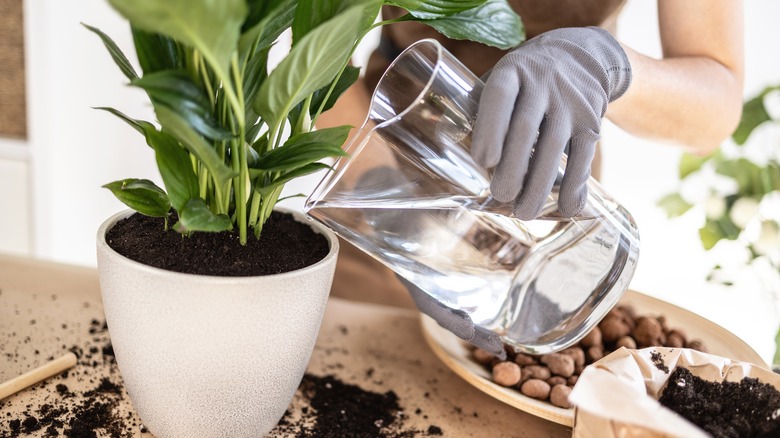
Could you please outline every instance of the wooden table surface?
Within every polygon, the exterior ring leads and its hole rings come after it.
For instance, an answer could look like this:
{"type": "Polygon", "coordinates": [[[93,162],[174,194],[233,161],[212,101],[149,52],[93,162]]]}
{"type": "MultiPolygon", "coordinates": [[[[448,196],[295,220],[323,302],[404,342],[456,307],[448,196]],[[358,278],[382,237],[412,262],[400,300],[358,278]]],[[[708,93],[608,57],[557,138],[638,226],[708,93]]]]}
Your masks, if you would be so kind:
{"type": "MultiPolygon", "coordinates": [[[[437,436],[440,428],[442,436],[538,437],[570,437],[570,429],[535,417],[504,404],[474,388],[445,367],[431,351],[423,339],[418,312],[331,298],[329,302],[307,373],[313,376],[331,375],[340,381],[376,393],[394,392],[403,411],[395,430],[402,436],[437,436]]],[[[105,327],[96,270],[0,255],[0,381],[5,381],[66,352],[74,347],[81,352],[80,363],[64,376],[57,376],[0,401],[0,436],[10,435],[12,420],[23,420],[43,412],[67,405],[72,417],[81,408],[90,407],[89,396],[98,392],[114,401],[112,414],[125,436],[152,436],[142,426],[121,383],[121,376],[111,353],[109,334],[105,327]],[[104,380],[120,387],[115,391],[105,390],[104,380]]],[[[289,426],[312,412],[307,395],[299,389],[289,408],[288,427],[277,427],[270,436],[287,436],[295,434],[289,426]]],[[[28,436],[47,436],[45,426],[28,436]]],[[[56,431],[61,433],[68,425],[67,418],[65,424],[56,431]]],[[[98,431],[98,436],[109,436],[103,431],[98,431]]]]}

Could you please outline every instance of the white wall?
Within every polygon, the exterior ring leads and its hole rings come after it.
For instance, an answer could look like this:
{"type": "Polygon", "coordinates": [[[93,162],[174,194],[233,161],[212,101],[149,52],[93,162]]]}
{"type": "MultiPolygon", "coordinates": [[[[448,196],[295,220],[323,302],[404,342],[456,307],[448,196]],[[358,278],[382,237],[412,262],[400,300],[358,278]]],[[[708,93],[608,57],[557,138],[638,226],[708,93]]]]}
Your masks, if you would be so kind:
{"type": "MultiPolygon", "coordinates": [[[[32,232],[33,252],[37,257],[94,266],[94,234],[102,219],[124,207],[100,185],[121,178],[140,177],[158,180],[152,154],[138,134],[110,115],[89,108],[93,106],[113,106],[137,118],[154,118],[141,92],[129,88],[97,38],[79,25],[81,21],[99,27],[109,34],[130,54],[132,45],[126,24],[101,0],[28,0],[25,5],[28,82],[29,140],[32,164],[32,232]]],[[[774,309],[755,287],[723,289],[702,281],[712,263],[698,243],[695,219],[668,221],[654,204],[660,197],[676,188],[676,168],[679,151],[671,147],[636,139],[609,125],[604,127],[604,187],[634,214],[642,235],[641,259],[632,287],[693,310],[713,320],[745,339],[768,360],[774,350],[772,339],[778,319],[774,309]]],[[[780,83],[780,32],[775,21],[780,14],[780,3],[773,0],[753,0],[745,3],[746,59],[747,66],[746,95],[753,93],[769,83],[780,83]]],[[[637,50],[660,56],[655,1],[630,0],[619,23],[619,37],[637,50]]],[[[8,228],[0,229],[0,242],[7,233],[25,233],[24,224],[0,222],[8,228]]],[[[287,193],[309,192],[316,181],[312,178],[288,189],[287,193]]]]}
{"type": "Polygon", "coordinates": [[[101,0],[36,0],[25,2],[26,55],[28,74],[28,99],[29,141],[32,152],[33,174],[34,252],[39,257],[80,264],[95,265],[94,235],[103,218],[122,208],[109,192],[99,186],[114,180],[129,177],[144,177],[155,179],[153,155],[140,136],[113,116],[90,108],[97,106],[114,106],[135,117],[151,119],[152,111],[143,104],[143,92],[125,86],[125,78],[114,65],[99,39],[78,23],[82,22],[99,27],[114,38],[120,47],[131,53],[132,46],[128,26],[101,0]]]}
{"type": "Polygon", "coordinates": [[[30,152],[27,142],[23,140],[4,138],[0,138],[0,252],[24,256],[32,254],[32,235],[30,203],[30,152]]]}

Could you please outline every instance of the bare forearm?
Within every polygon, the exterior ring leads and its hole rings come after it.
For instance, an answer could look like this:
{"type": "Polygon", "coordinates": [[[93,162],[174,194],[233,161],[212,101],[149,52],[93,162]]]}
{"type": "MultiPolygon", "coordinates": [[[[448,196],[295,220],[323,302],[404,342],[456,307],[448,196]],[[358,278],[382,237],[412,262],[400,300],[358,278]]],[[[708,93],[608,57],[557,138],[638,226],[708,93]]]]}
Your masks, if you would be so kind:
{"type": "Polygon", "coordinates": [[[655,138],[680,143],[698,153],[706,153],[714,149],[733,132],[740,119],[742,94],[741,75],[713,59],[700,56],[677,57],[660,60],[649,58],[629,48],[625,48],[632,66],[633,74],[632,84],[626,94],[611,104],[607,114],[608,118],[622,128],[638,136],[655,138]]]}
{"type": "Polygon", "coordinates": [[[672,141],[688,147],[692,152],[706,153],[716,148],[737,126],[741,113],[743,70],[743,25],[741,0],[658,0],[659,27],[664,59],[652,59],[624,46],[633,70],[632,85],[624,96],[611,104],[607,116],[619,126],[634,134],[672,141]]]}

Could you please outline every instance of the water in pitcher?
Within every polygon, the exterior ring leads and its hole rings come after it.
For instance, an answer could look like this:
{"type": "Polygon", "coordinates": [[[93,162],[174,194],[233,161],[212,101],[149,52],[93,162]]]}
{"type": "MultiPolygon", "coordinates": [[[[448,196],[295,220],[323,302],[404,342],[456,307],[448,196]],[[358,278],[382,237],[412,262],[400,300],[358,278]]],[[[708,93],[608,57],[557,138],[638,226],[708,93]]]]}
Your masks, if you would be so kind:
{"type": "Polygon", "coordinates": [[[407,200],[379,199],[373,200],[331,197],[309,206],[309,214],[334,229],[345,238],[451,308],[466,311],[475,323],[499,333],[504,340],[527,352],[542,353],[563,348],[583,336],[590,318],[598,318],[611,308],[619,295],[607,293],[614,288],[624,288],[633,273],[637,249],[636,242],[609,226],[605,216],[579,219],[520,221],[505,215],[472,209],[484,204],[480,198],[455,197],[407,200]]]}

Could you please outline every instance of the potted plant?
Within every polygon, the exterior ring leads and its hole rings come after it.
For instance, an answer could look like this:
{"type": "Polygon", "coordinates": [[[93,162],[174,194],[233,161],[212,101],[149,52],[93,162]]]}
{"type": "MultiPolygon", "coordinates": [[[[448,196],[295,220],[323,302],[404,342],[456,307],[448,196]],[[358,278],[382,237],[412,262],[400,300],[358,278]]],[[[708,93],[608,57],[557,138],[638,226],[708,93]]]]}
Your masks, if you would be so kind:
{"type": "Polygon", "coordinates": [[[146,179],[126,179],[105,184],[130,209],[105,221],[97,235],[99,275],[106,315],[118,363],[128,392],[144,424],[157,436],[259,436],[270,430],[282,416],[303,375],[315,341],[332,280],[338,245],[333,233],[294,212],[274,210],[286,181],[329,167],[318,161],[341,154],[350,126],[314,130],[318,116],[332,107],[339,95],[358,79],[359,69],[348,64],[353,51],[370,29],[391,22],[375,22],[384,3],[399,6],[410,12],[397,21],[423,21],[451,38],[467,38],[508,49],[523,38],[520,21],[503,0],[242,0],[206,1],[108,0],[130,23],[141,75],[106,34],[92,27],[130,83],[148,93],[159,125],[131,118],[112,108],[105,108],[141,133],[153,151],[165,189],[146,179]],[[273,72],[268,72],[269,49],[288,28],[292,30],[292,48],[273,72]]]}

